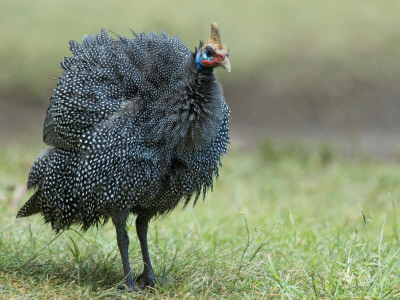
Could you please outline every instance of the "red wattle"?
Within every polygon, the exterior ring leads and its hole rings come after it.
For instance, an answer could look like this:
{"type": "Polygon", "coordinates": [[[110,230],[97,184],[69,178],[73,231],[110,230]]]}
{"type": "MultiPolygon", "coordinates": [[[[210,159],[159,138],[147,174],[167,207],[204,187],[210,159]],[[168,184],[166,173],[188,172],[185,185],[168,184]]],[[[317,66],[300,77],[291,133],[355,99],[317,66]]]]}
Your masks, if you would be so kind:
{"type": "Polygon", "coordinates": [[[202,60],[201,63],[205,66],[212,67],[217,66],[220,62],[224,60],[225,56],[226,55],[222,54],[216,53],[216,54],[212,60],[211,61],[207,60],[202,60]]]}

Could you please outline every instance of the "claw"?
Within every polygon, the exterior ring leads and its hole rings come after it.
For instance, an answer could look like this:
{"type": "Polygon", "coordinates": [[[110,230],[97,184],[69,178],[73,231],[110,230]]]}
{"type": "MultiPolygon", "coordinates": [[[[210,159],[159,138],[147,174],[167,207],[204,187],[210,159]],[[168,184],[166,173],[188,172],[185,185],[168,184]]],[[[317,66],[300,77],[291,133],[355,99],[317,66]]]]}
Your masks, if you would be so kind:
{"type": "Polygon", "coordinates": [[[117,287],[117,289],[122,291],[129,292],[140,293],[140,291],[134,286],[136,285],[132,285],[124,284],[126,285],[121,285],[117,287]]]}
{"type": "Polygon", "coordinates": [[[141,274],[135,277],[134,280],[135,283],[139,281],[141,281],[141,285],[140,285],[142,290],[146,289],[147,287],[154,288],[156,289],[158,286],[156,277],[153,275],[144,275],[144,273],[141,273],[141,274]]]}

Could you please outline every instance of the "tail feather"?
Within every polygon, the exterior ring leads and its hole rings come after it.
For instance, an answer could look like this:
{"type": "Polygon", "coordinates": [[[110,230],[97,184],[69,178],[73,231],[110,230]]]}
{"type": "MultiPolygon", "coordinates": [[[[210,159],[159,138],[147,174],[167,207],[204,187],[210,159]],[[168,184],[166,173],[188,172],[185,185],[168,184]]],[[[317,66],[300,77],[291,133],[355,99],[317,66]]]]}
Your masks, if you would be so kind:
{"type": "Polygon", "coordinates": [[[39,187],[42,181],[44,176],[45,176],[48,165],[51,160],[53,154],[54,154],[55,150],[51,148],[47,149],[42,153],[40,155],[33,164],[31,170],[29,174],[27,186],[29,190],[30,189],[39,187]]]}
{"type": "Polygon", "coordinates": [[[40,203],[40,195],[39,197],[40,192],[39,190],[35,192],[35,193],[25,204],[19,211],[17,215],[17,218],[27,217],[37,213],[39,213],[41,212],[40,203]]]}

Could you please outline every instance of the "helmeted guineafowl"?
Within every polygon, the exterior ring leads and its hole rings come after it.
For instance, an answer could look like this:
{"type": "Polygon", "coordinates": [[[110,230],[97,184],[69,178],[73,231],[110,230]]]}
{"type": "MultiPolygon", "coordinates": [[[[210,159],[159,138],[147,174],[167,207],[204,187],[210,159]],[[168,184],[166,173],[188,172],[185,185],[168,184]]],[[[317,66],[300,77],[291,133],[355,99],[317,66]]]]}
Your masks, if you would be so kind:
{"type": "Polygon", "coordinates": [[[103,29],[99,35],[85,36],[81,44],[71,40],[70,47],[74,57],[66,57],[60,64],[64,72],[61,76],[51,98],[44,125],[43,139],[50,147],[34,162],[28,178],[28,187],[37,190],[20,210],[17,217],[25,217],[40,212],[56,232],[78,223],[85,230],[94,225],[111,218],[115,226],[127,287],[136,290],[131,272],[128,255],[129,240],[126,228],[126,221],[130,213],[137,215],[136,228],[141,247],[144,264],[143,273],[138,277],[142,279],[142,286],[157,286],[149,255],[147,243],[147,232],[149,220],[155,216],[169,212],[182,200],[187,204],[193,196],[194,202],[213,185],[213,176],[218,176],[221,155],[225,153],[229,140],[228,121],[230,113],[224,98],[222,89],[213,72],[214,67],[221,66],[230,70],[227,47],[221,43],[217,23],[211,23],[211,38],[192,53],[177,37],[169,37],[165,32],[136,35],[133,39],[117,36],[113,39],[103,29]]]}

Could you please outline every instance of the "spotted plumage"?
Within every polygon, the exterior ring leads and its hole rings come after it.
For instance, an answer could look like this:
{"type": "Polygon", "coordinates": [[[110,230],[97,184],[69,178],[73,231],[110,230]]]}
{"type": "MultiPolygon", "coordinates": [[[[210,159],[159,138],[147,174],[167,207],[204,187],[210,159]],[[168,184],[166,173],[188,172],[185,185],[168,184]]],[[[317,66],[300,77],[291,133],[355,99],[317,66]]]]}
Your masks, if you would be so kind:
{"type": "MultiPolygon", "coordinates": [[[[97,35],[85,36],[81,44],[71,40],[70,47],[73,56],[65,58],[60,64],[64,72],[61,76],[50,100],[43,131],[44,141],[50,147],[39,156],[33,165],[28,178],[28,187],[36,191],[18,213],[18,218],[38,213],[57,231],[65,229],[74,224],[81,225],[84,230],[95,224],[112,219],[117,229],[117,236],[128,286],[135,289],[126,252],[127,236],[125,228],[126,220],[130,213],[138,215],[136,224],[145,264],[142,276],[144,285],[156,285],[150,261],[146,259],[147,247],[146,235],[148,222],[154,216],[170,212],[182,199],[186,205],[193,196],[194,202],[213,185],[213,176],[217,177],[220,158],[226,151],[226,146],[229,141],[228,122],[230,112],[224,99],[222,88],[216,79],[211,67],[203,64],[195,58],[204,54],[202,45],[193,53],[176,37],[170,37],[164,33],[136,34],[133,39],[117,36],[113,38],[103,30],[97,35]]],[[[219,64],[226,67],[228,52],[224,45],[224,61],[219,64]]]]}

